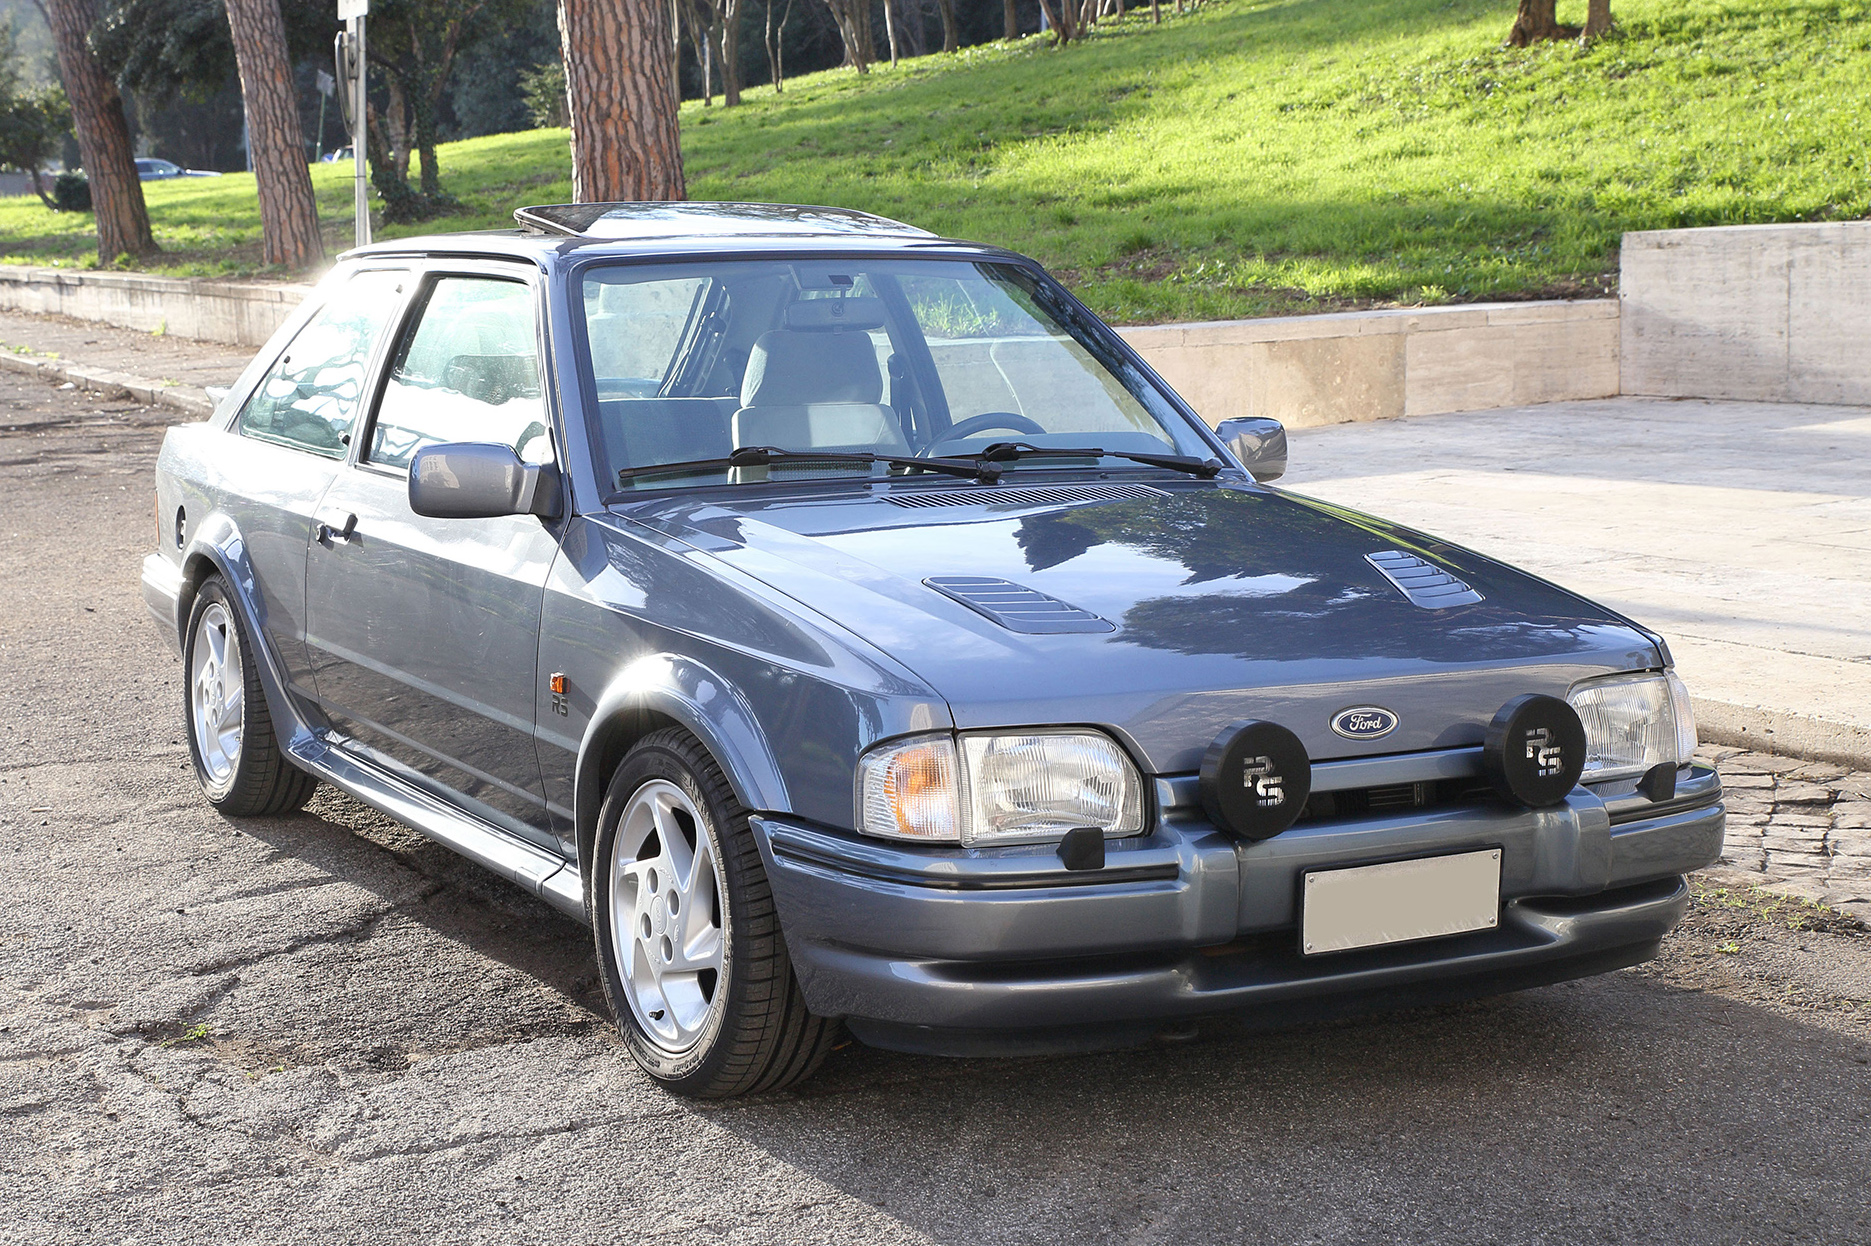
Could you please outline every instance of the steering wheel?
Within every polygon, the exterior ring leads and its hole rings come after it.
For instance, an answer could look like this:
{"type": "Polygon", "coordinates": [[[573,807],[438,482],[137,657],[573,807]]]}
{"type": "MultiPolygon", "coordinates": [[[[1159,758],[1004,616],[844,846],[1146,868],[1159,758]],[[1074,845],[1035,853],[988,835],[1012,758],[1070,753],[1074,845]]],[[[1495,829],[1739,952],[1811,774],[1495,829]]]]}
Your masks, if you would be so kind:
{"type": "Polygon", "coordinates": [[[1034,420],[1016,413],[996,411],[983,413],[966,419],[952,426],[940,440],[931,444],[923,453],[927,455],[938,446],[966,439],[988,429],[1002,429],[1032,435],[1044,434],[1046,430],[1034,420]]]}

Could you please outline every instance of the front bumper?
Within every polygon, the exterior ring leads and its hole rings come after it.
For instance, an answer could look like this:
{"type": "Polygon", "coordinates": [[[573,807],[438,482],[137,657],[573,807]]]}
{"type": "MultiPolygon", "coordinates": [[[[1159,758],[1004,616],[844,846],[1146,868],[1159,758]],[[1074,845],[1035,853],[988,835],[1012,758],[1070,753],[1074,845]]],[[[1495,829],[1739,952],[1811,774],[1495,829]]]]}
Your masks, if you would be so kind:
{"type": "Polygon", "coordinates": [[[797,972],[812,1010],[846,1017],[856,1035],[878,1045],[956,1054],[1108,1045],[1137,1039],[1175,1018],[1268,1008],[1284,1018],[1309,1002],[1401,1005],[1562,980],[1646,960],[1684,912],[1688,895],[1680,876],[1718,858],[1725,820],[1718,777],[1706,768],[1684,769],[1674,799],[1658,804],[1628,793],[1606,799],[1580,787],[1562,807],[1534,810],[1487,803],[1298,825],[1271,840],[1251,844],[1220,834],[1189,806],[1167,808],[1150,835],[1109,843],[1105,870],[1068,873],[1048,845],[973,851],[908,848],[761,816],[754,823],[797,972]],[[1308,959],[1297,950],[1298,895],[1304,871],[1499,847],[1502,851],[1502,922],[1495,930],[1308,959]]]}

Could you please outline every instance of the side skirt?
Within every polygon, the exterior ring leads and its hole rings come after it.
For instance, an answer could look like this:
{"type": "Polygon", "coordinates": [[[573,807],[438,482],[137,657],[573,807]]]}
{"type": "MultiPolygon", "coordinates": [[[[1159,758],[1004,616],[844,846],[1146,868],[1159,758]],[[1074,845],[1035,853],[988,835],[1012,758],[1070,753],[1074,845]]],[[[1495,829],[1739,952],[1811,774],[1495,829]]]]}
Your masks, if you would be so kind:
{"type": "Polygon", "coordinates": [[[295,763],[368,805],[544,899],[560,911],[583,924],[586,920],[582,874],[575,865],[522,841],[359,758],[308,733],[301,734],[287,747],[295,763]]]}

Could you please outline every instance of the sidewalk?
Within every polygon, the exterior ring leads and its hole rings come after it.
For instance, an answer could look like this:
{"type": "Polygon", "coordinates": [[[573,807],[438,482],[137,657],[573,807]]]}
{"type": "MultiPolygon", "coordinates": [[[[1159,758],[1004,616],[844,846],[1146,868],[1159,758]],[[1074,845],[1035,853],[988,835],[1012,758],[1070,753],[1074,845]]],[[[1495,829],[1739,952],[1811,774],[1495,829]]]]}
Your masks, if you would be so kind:
{"type": "Polygon", "coordinates": [[[142,401],[168,405],[203,418],[213,409],[206,388],[231,386],[255,352],[247,348],[153,334],[68,318],[0,312],[0,368],[38,373],[111,394],[125,393],[142,401]]]}
{"type": "Polygon", "coordinates": [[[1666,635],[1695,703],[1704,740],[1871,769],[1871,408],[1619,398],[1301,430],[1292,434],[1292,466],[1281,486],[1400,521],[1518,565],[1619,610],[1666,635]]]}

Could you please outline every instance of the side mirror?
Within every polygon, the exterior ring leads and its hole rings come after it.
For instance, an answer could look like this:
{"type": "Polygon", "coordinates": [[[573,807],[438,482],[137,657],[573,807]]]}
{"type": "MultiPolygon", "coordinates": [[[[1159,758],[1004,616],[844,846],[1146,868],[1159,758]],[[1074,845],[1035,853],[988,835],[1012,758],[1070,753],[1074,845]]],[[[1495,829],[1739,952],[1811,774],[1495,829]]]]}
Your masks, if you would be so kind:
{"type": "Polygon", "coordinates": [[[1219,424],[1215,431],[1230,451],[1257,481],[1265,482],[1277,479],[1285,473],[1288,457],[1287,437],[1283,426],[1278,420],[1257,417],[1228,420],[1219,424]]]}
{"type": "Polygon", "coordinates": [[[409,467],[408,490],[411,508],[416,514],[438,518],[484,518],[527,514],[556,519],[561,509],[561,493],[558,469],[552,464],[524,464],[510,446],[484,443],[444,443],[418,449],[409,467]]]}

